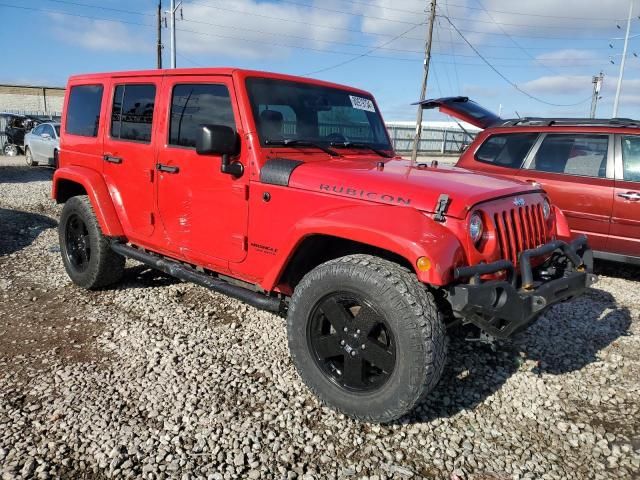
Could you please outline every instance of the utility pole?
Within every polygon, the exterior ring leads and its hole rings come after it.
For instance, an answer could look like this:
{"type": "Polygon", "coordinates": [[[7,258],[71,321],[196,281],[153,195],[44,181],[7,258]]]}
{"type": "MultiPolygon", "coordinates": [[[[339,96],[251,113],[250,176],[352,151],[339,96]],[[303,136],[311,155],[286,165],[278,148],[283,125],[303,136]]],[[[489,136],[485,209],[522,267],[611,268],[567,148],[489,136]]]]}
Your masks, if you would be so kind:
{"type": "Polygon", "coordinates": [[[162,1],[160,0],[158,1],[157,16],[157,68],[162,70],[162,36],[161,32],[162,28],[162,1]]]}
{"type": "Polygon", "coordinates": [[[170,21],[170,37],[171,41],[170,44],[171,68],[174,69],[176,68],[176,30],[175,25],[176,21],[175,16],[176,11],[182,6],[182,0],[176,4],[175,0],[171,0],[169,13],[170,21]]]}
{"type": "Polygon", "coordinates": [[[590,116],[592,119],[596,117],[596,111],[600,93],[603,81],[603,73],[602,71],[596,76],[592,77],[593,88],[593,92],[591,105],[590,116]]]}
{"type": "Polygon", "coordinates": [[[619,74],[613,108],[612,118],[616,118],[618,115],[618,109],[620,94],[622,86],[623,77],[628,46],[629,37],[631,22],[633,11],[633,0],[629,0],[629,11],[624,45],[619,74]]]}
{"type": "MultiPolygon", "coordinates": [[[[431,53],[434,23],[436,14],[436,0],[431,0],[431,5],[428,31],[425,43],[424,71],[421,89],[420,101],[425,100],[431,53]]],[[[412,151],[411,162],[412,166],[416,163],[417,153],[421,137],[422,129],[422,124],[423,110],[422,105],[418,105],[416,123],[416,128],[412,151]]]]}

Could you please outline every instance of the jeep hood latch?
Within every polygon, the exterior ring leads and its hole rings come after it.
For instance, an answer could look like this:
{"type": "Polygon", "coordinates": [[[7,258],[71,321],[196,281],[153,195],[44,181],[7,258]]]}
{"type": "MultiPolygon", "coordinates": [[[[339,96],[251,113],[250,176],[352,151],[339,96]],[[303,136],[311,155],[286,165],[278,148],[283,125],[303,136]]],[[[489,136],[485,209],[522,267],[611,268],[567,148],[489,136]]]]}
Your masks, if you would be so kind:
{"type": "Polygon", "coordinates": [[[443,222],[446,220],[445,215],[446,212],[450,203],[450,197],[446,194],[440,194],[440,195],[437,201],[434,213],[434,220],[439,222],[443,222]]]}

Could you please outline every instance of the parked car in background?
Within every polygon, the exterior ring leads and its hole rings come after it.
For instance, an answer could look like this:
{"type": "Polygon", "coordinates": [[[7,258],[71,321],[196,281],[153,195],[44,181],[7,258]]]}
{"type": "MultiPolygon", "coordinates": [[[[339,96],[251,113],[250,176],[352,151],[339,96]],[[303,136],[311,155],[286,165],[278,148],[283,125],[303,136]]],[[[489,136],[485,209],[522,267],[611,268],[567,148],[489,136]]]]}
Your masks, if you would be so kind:
{"type": "Polygon", "coordinates": [[[553,203],[562,209],[575,235],[586,234],[597,258],[640,264],[640,120],[623,119],[531,118],[504,120],[465,97],[448,97],[421,102],[424,108],[438,108],[442,112],[484,129],[457,162],[457,166],[480,172],[496,174],[522,180],[532,184],[540,184],[549,195],[553,203]]]}
{"type": "Polygon", "coordinates": [[[4,125],[4,131],[5,137],[2,146],[2,154],[9,156],[15,156],[24,152],[24,135],[44,120],[34,116],[11,113],[0,113],[0,125],[4,125]]]}
{"type": "Polygon", "coordinates": [[[58,163],[58,155],[60,147],[60,123],[47,122],[39,125],[30,132],[25,135],[24,145],[26,162],[30,166],[42,164],[50,165],[57,169],[58,163]]]}

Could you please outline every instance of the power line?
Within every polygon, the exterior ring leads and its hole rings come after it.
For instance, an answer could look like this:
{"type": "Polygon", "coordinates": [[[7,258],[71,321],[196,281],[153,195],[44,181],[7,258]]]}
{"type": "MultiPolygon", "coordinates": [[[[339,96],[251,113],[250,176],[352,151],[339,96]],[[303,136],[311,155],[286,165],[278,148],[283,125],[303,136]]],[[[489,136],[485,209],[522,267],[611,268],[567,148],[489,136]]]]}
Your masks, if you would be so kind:
{"type": "Polygon", "coordinates": [[[326,11],[343,14],[351,16],[366,18],[406,24],[415,25],[415,22],[411,22],[402,20],[394,19],[363,14],[354,13],[341,10],[333,9],[305,3],[293,0],[280,0],[280,3],[294,4],[295,5],[304,6],[311,9],[318,10],[326,11]]]}
{"type": "MultiPolygon", "coordinates": [[[[502,25],[497,22],[495,22],[496,25],[514,45],[518,47],[525,55],[540,65],[545,69],[555,75],[558,73],[550,69],[545,65],[540,62],[534,57],[525,49],[512,37],[506,31],[502,26],[502,25]]],[[[484,10],[488,17],[494,20],[490,13],[484,6],[480,0],[476,0],[479,6],[484,10]]]]}
{"type": "Polygon", "coordinates": [[[156,15],[155,14],[139,12],[121,9],[102,6],[71,1],[63,0],[45,0],[47,1],[55,3],[71,5],[97,9],[116,12],[142,16],[148,16],[152,17],[156,15]]]}
{"type": "Polygon", "coordinates": [[[102,17],[98,17],[87,15],[70,13],[70,12],[61,11],[46,9],[35,7],[27,7],[0,3],[0,7],[4,7],[17,9],[29,11],[35,11],[47,13],[57,14],[61,15],[94,20],[105,21],[116,23],[126,24],[149,27],[155,27],[155,25],[143,23],[112,19],[102,17]]]}
{"type": "Polygon", "coordinates": [[[373,52],[387,45],[400,38],[411,31],[424,24],[416,24],[400,34],[388,41],[378,46],[371,49],[364,53],[342,62],[335,64],[331,66],[314,71],[304,74],[304,76],[312,75],[333,69],[344,65],[352,62],[360,58],[367,56],[373,52]]]}
{"type": "MultiPolygon", "coordinates": [[[[597,21],[606,22],[626,20],[627,19],[600,17],[596,18],[588,17],[564,16],[558,15],[549,15],[509,11],[503,10],[491,10],[492,13],[501,13],[510,15],[514,15],[535,17],[548,18],[561,19],[578,20],[597,21]]],[[[450,7],[459,8],[469,10],[483,10],[482,8],[474,7],[466,5],[454,4],[449,4],[450,7]]],[[[348,2],[352,0],[344,0],[348,2]]],[[[418,2],[422,0],[414,0],[418,2]]]]}
{"type": "Polygon", "coordinates": [[[440,15],[447,20],[452,27],[477,55],[485,63],[499,76],[506,82],[512,86],[515,89],[526,96],[534,100],[547,105],[559,107],[567,107],[580,105],[590,100],[591,100],[591,94],[586,100],[571,104],[558,104],[546,101],[531,94],[520,88],[516,83],[512,81],[496,68],[471,44],[450,19],[446,16],[440,15]]]}

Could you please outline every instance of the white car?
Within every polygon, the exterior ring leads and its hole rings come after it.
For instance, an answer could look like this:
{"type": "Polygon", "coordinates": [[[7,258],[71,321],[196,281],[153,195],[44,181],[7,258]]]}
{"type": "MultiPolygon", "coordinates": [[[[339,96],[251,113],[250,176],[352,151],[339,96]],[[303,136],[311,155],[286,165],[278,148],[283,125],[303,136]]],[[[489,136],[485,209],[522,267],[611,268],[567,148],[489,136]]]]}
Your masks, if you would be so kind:
{"type": "Polygon", "coordinates": [[[47,122],[39,125],[24,136],[24,145],[26,161],[27,165],[32,166],[43,164],[52,166],[57,169],[58,163],[58,155],[60,143],[59,141],[60,133],[60,123],[47,122]]]}

